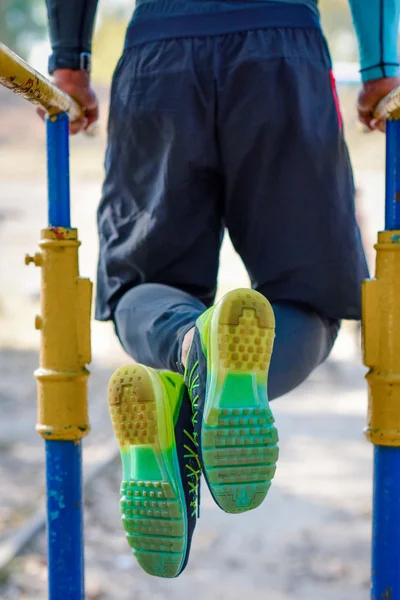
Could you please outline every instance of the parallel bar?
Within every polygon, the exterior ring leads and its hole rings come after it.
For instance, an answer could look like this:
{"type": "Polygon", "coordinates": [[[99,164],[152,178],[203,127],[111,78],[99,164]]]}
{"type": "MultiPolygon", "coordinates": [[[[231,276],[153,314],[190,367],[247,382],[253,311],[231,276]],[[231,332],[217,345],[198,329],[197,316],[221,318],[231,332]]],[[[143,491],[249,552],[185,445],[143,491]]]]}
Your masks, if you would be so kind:
{"type": "Polygon", "coordinates": [[[42,292],[41,296],[42,314],[38,321],[42,333],[41,352],[41,368],[36,371],[39,384],[38,408],[39,418],[38,431],[47,438],[56,432],[60,439],[46,439],[47,529],[48,534],[49,600],[84,600],[84,571],[82,493],[82,460],[81,437],[88,432],[86,382],[88,373],[84,365],[90,361],[90,338],[89,329],[91,289],[88,280],[79,279],[76,233],[66,231],[70,226],[69,155],[69,121],[80,117],[83,113],[77,103],[31,67],[5,46],[0,43],[0,84],[31,102],[40,106],[48,113],[47,127],[48,183],[48,220],[50,226],[41,242],[42,252],[28,258],[27,264],[32,262],[42,269],[42,292]],[[72,301],[58,315],[54,308],[62,305],[59,288],[53,285],[58,276],[64,279],[66,289],[72,301]],[[58,270],[58,263],[55,259],[54,242],[59,234],[63,236],[56,251],[66,259],[61,263],[65,272],[58,270]],[[67,315],[73,338],[58,333],[66,323],[67,315]],[[56,419],[43,430],[41,419],[55,415],[56,419]],[[67,441],[78,418],[78,433],[72,431],[79,439],[67,441]],[[64,382],[72,389],[79,392],[66,398],[64,382]],[[49,398],[51,408],[61,403],[61,410],[49,411],[49,398]],[[76,327],[79,327],[79,345],[76,339],[76,327]],[[67,422],[58,423],[61,413],[67,422]],[[49,336],[49,330],[57,332],[56,336],[49,336]],[[51,230],[58,227],[62,228],[62,232],[51,230]],[[60,431],[66,438],[61,441],[60,431]]]}
{"type": "Polygon", "coordinates": [[[375,118],[380,120],[384,120],[389,118],[394,119],[400,119],[400,87],[394,90],[384,98],[378,105],[375,111],[375,118]]]}
{"type": "Polygon", "coordinates": [[[82,508],[82,457],[80,441],[52,441],[46,440],[46,462],[48,541],[49,591],[49,600],[84,600],[83,524],[82,508]]]}
{"type": "MultiPolygon", "coordinates": [[[[82,501],[82,468],[81,441],[66,441],[46,440],[47,504],[49,579],[49,600],[84,600],[84,562],[82,501]]],[[[69,148],[69,119],[67,114],[62,114],[48,117],[47,122],[48,197],[48,214],[49,226],[70,228],[69,148]]]]}
{"type": "Polygon", "coordinates": [[[400,600],[400,557],[399,553],[400,545],[400,448],[381,446],[375,446],[374,465],[374,490],[373,523],[372,568],[372,585],[371,600],[400,600]]]}
{"type": "Polygon", "coordinates": [[[52,117],[48,117],[47,122],[47,154],[48,176],[48,220],[49,226],[66,227],[70,227],[70,198],[69,175],[69,122],[68,115],[64,113],[52,117]]]}
{"type": "Polygon", "coordinates": [[[37,105],[41,106],[48,114],[53,115],[65,112],[69,113],[71,121],[75,120],[82,116],[82,111],[78,104],[69,96],[63,92],[14,53],[8,48],[4,44],[0,43],[0,84],[8,88],[15,93],[22,96],[30,102],[37,105]]]}
{"type": "MultiPolygon", "coordinates": [[[[374,470],[372,552],[372,578],[371,600],[400,600],[400,446],[374,445],[374,470]]],[[[375,114],[378,118],[386,119],[386,183],[385,206],[385,230],[391,231],[400,229],[400,121],[395,119],[400,118],[400,90],[397,89],[381,102],[375,114]]],[[[380,274],[385,297],[381,300],[386,300],[392,296],[395,301],[398,294],[398,272],[389,273],[389,281],[385,281],[384,272],[387,277],[387,270],[379,272],[378,267],[393,263],[393,256],[386,251],[384,260],[377,264],[377,282],[380,274]]],[[[397,365],[396,349],[392,344],[388,350],[387,363],[376,365],[377,369],[386,373],[391,365],[397,365]]],[[[397,429],[394,424],[397,407],[394,403],[386,417],[387,428],[397,429]]],[[[379,411],[387,410],[384,403],[385,397],[379,397],[379,389],[375,401],[376,406],[372,405],[372,410],[379,411]]],[[[398,329],[399,325],[393,305],[389,315],[389,327],[398,329]]],[[[380,335],[387,337],[394,334],[381,324],[380,335]]],[[[395,377],[396,369],[388,375],[395,377]]],[[[382,436],[382,443],[387,443],[386,439],[382,436]]],[[[380,250],[378,246],[378,262],[380,250]]],[[[382,350],[381,343],[380,352],[383,357],[382,350]]],[[[393,398],[393,388],[391,392],[393,398]]]]}

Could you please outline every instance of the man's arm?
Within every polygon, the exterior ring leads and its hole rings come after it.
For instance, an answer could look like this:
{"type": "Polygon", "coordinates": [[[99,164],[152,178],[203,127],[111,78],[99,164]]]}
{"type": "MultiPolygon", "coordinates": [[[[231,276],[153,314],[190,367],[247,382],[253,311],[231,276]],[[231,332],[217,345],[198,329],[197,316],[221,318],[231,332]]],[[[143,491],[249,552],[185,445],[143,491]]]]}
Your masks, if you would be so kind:
{"type": "Polygon", "coordinates": [[[54,82],[64,91],[68,93],[80,103],[85,113],[85,118],[71,125],[71,132],[74,133],[87,128],[98,119],[98,108],[97,99],[90,85],[91,43],[98,0],[46,0],[52,53],[49,59],[49,71],[54,77],[54,82]]]}
{"type": "Polygon", "coordinates": [[[400,0],[350,0],[350,5],[359,46],[362,81],[367,81],[385,77],[392,77],[398,75],[399,68],[398,53],[398,38],[400,7],[400,0]]]}
{"type": "Polygon", "coordinates": [[[400,9],[400,0],[349,0],[358,41],[360,58],[360,68],[363,84],[359,99],[358,108],[360,120],[370,128],[383,128],[383,124],[376,123],[373,118],[373,111],[381,99],[391,91],[400,85],[398,47],[398,40],[400,9]]]}
{"type": "Polygon", "coordinates": [[[85,70],[91,53],[91,43],[98,0],[46,0],[49,25],[50,38],[53,52],[49,60],[49,72],[52,73],[57,69],[85,70]]]}

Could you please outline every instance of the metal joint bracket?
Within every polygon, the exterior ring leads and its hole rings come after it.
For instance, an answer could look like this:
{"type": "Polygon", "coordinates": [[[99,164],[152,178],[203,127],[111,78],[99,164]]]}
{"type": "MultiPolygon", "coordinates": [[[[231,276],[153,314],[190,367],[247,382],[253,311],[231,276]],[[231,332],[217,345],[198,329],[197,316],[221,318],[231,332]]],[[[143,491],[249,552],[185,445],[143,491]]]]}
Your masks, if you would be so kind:
{"type": "Polygon", "coordinates": [[[363,339],[364,363],[371,369],[367,375],[369,394],[368,424],[365,432],[369,441],[376,445],[400,446],[400,277],[400,231],[384,231],[378,233],[378,242],[375,247],[377,252],[376,267],[376,279],[364,281],[363,288],[363,339]]]}
{"type": "Polygon", "coordinates": [[[35,325],[41,332],[40,366],[35,373],[38,386],[38,422],[36,429],[43,438],[55,440],[77,440],[89,433],[89,424],[87,402],[87,380],[89,373],[85,365],[91,362],[90,337],[90,322],[92,287],[90,280],[79,277],[78,262],[78,248],[80,244],[77,238],[77,230],[58,227],[42,230],[40,246],[41,252],[25,259],[26,264],[33,263],[42,268],[41,287],[41,317],[36,317],[35,325]]]}

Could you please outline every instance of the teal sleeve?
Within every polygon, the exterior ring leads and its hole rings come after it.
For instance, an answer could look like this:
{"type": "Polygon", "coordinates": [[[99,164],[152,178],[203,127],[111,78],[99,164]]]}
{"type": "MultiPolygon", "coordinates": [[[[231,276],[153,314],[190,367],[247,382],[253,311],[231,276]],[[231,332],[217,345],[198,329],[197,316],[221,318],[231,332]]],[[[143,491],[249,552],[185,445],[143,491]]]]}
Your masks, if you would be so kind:
{"type": "Polygon", "coordinates": [[[398,38],[400,7],[400,0],[349,0],[354,24],[358,40],[362,80],[366,81],[384,77],[389,77],[397,75],[399,71],[398,52],[398,38]]]}

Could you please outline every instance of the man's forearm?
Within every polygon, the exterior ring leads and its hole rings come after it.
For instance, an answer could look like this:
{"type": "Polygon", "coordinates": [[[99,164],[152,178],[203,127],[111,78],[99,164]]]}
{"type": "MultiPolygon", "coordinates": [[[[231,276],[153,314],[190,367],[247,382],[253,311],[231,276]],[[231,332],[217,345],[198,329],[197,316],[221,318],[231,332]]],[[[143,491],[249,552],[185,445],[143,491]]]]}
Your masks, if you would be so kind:
{"type": "Polygon", "coordinates": [[[91,43],[96,11],[98,0],[46,0],[49,24],[50,38],[53,51],[49,61],[49,71],[52,72],[56,69],[61,69],[65,68],[77,70],[84,65],[85,55],[91,53],[91,43]]]}
{"type": "Polygon", "coordinates": [[[399,70],[398,55],[398,36],[400,5],[400,0],[349,0],[359,44],[361,71],[363,82],[384,77],[391,77],[397,75],[399,70]]]}

